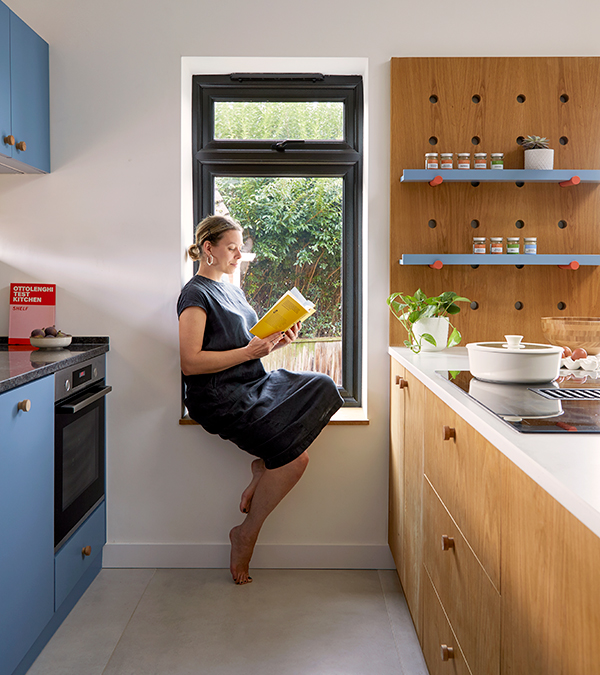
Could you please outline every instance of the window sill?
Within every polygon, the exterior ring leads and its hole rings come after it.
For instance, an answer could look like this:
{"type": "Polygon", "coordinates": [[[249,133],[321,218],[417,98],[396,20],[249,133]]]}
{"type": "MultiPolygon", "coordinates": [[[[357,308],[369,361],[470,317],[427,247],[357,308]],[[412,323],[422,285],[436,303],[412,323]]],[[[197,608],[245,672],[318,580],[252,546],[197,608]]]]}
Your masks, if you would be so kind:
{"type": "MultiPolygon", "coordinates": [[[[369,419],[365,415],[365,411],[361,408],[340,408],[331,419],[327,425],[370,425],[369,419]]],[[[179,419],[179,425],[194,425],[198,426],[198,423],[192,420],[187,414],[179,419]]]]}

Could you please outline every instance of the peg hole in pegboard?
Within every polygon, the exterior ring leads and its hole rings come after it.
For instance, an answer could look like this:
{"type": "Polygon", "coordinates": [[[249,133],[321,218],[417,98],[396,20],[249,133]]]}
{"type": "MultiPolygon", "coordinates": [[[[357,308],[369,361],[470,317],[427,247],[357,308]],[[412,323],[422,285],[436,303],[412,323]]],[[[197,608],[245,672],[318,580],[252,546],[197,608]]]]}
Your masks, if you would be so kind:
{"type": "Polygon", "coordinates": [[[557,304],[557,308],[562,311],[562,310],[566,309],[566,303],[562,302],[560,302],[557,304]]]}
{"type": "Polygon", "coordinates": [[[514,184],[519,188],[522,188],[525,184],[524,182],[518,181],[514,184]]]}
{"type": "Polygon", "coordinates": [[[481,99],[481,96],[477,94],[474,94],[472,97],[472,102],[476,104],[480,103],[481,99]]]}
{"type": "Polygon", "coordinates": [[[567,94],[563,93],[559,98],[562,103],[565,103],[569,101],[569,97],[567,94]]]}
{"type": "Polygon", "coordinates": [[[434,136],[431,136],[429,139],[429,144],[433,146],[437,145],[438,141],[438,138],[434,136]]]}
{"type": "Polygon", "coordinates": [[[472,181],[471,184],[472,187],[479,187],[480,183],[479,181],[472,181]]]}
{"type": "Polygon", "coordinates": [[[428,222],[428,224],[429,228],[434,229],[437,227],[437,221],[434,219],[430,219],[428,222]]]}
{"type": "Polygon", "coordinates": [[[473,264],[472,263],[471,268],[475,270],[479,268],[479,265],[475,264],[473,264]]]}
{"type": "Polygon", "coordinates": [[[470,224],[473,229],[475,229],[479,228],[480,224],[480,221],[477,219],[473,219],[470,224]]]}
{"type": "Polygon", "coordinates": [[[524,265],[515,265],[515,268],[519,270],[523,269],[524,267],[524,265]]]}
{"type": "Polygon", "coordinates": [[[525,139],[523,136],[518,136],[516,140],[516,143],[521,146],[525,139]]]}
{"type": "Polygon", "coordinates": [[[474,136],[473,138],[472,136],[471,142],[472,144],[477,146],[478,145],[482,142],[481,141],[480,137],[476,136],[474,136]]]}
{"type": "Polygon", "coordinates": [[[565,220],[562,220],[558,221],[558,227],[561,229],[565,229],[568,225],[567,221],[565,220]]]}
{"type": "Polygon", "coordinates": [[[562,145],[566,145],[570,142],[569,141],[568,137],[564,136],[562,136],[561,138],[560,136],[559,143],[562,145]]]}
{"type": "Polygon", "coordinates": [[[515,227],[518,229],[523,229],[525,224],[523,220],[520,219],[515,222],[515,227]]]}
{"type": "Polygon", "coordinates": [[[523,308],[523,303],[519,301],[517,301],[514,305],[515,309],[518,310],[522,310],[523,308]]]}
{"type": "Polygon", "coordinates": [[[470,303],[470,307],[472,310],[476,310],[479,308],[479,304],[475,301],[474,301],[470,303]]]}
{"type": "Polygon", "coordinates": [[[436,95],[431,95],[429,98],[430,103],[434,104],[438,102],[438,96],[436,95]]]}
{"type": "Polygon", "coordinates": [[[519,94],[517,97],[517,101],[520,103],[524,103],[526,100],[526,96],[522,94],[519,94]]]}

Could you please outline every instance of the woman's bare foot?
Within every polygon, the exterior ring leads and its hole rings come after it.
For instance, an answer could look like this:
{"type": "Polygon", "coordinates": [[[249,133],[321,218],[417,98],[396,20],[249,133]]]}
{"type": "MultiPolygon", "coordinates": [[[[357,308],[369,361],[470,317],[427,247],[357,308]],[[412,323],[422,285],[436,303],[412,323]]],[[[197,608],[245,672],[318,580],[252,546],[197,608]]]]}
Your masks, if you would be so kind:
{"type": "Polygon", "coordinates": [[[252,475],[252,480],[242,494],[240,506],[240,511],[243,513],[248,513],[252,499],[258,483],[261,477],[266,470],[264,462],[262,459],[256,459],[251,463],[252,475]]]}
{"type": "Polygon", "coordinates": [[[234,582],[239,585],[248,583],[253,580],[249,575],[249,564],[253,551],[255,542],[245,537],[242,531],[242,525],[234,527],[229,534],[231,544],[230,569],[234,582]]]}

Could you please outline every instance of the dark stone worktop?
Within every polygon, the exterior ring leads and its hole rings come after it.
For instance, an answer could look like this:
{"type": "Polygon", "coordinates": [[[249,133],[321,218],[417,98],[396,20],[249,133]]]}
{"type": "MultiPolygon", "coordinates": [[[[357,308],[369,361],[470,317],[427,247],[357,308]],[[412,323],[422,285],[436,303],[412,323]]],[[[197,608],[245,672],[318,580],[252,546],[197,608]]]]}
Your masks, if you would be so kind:
{"type": "Polygon", "coordinates": [[[24,345],[8,345],[7,337],[0,337],[0,394],[4,392],[76,364],[109,351],[109,337],[74,337],[70,346],[66,348],[53,350],[39,349],[24,345]]]}

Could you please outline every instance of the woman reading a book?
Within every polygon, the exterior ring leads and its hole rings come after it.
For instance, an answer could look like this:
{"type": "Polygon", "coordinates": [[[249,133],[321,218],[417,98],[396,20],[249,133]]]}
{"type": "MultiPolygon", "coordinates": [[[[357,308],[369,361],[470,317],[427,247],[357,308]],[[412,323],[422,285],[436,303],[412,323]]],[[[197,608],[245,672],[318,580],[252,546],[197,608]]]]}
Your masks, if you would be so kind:
{"type": "Polygon", "coordinates": [[[226,274],[232,274],[240,263],[242,244],[242,227],[230,217],[209,216],[200,223],[196,232],[196,243],[187,249],[190,257],[199,262],[198,272],[183,288],[178,301],[181,368],[186,388],[185,403],[191,417],[208,431],[230,441],[257,458],[252,463],[252,480],[242,494],[240,510],[247,515],[244,521],[230,531],[231,549],[230,570],[236,585],[250,582],[249,564],[259,532],[266,518],[300,479],[308,463],[307,449],[343,402],[334,381],[324,374],[291,372],[283,369],[266,372],[260,359],[272,351],[286,346],[297,338],[300,328],[299,322],[287,330],[259,338],[249,332],[259,319],[239,287],[220,280],[226,274]]]}

